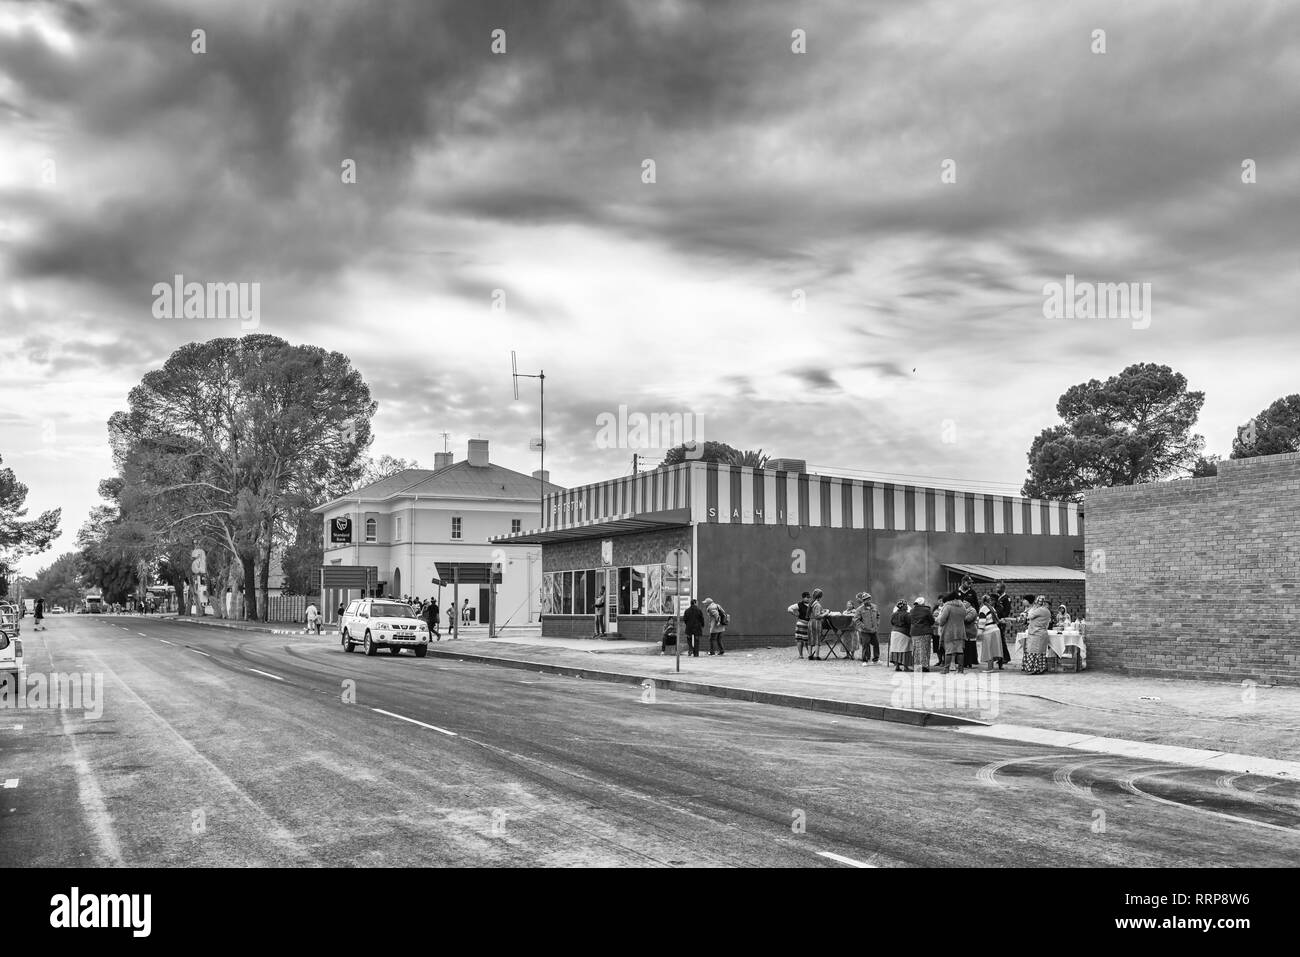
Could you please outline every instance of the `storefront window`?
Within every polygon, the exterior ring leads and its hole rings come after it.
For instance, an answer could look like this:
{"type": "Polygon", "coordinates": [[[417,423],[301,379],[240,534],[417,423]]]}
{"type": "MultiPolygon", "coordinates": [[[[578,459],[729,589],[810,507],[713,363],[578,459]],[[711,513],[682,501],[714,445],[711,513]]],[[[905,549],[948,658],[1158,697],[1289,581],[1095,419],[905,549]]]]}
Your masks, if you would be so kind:
{"type": "Polygon", "coordinates": [[[572,614],[573,600],[573,572],[564,572],[560,573],[562,590],[561,595],[561,614],[572,614]]]}
{"type": "Polygon", "coordinates": [[[631,588],[631,568],[619,568],[618,573],[618,612],[619,616],[631,614],[630,596],[631,588]]]}
{"type": "Polygon", "coordinates": [[[554,590],[554,573],[544,573],[542,577],[540,600],[540,604],[541,614],[555,614],[555,609],[553,588],[554,590]]]}
{"type": "Polygon", "coordinates": [[[663,579],[664,565],[651,565],[648,569],[646,614],[663,614],[668,612],[663,587],[663,579]]]}
{"type": "Polygon", "coordinates": [[[594,614],[595,610],[595,605],[600,586],[604,584],[605,580],[605,570],[596,570],[588,573],[586,583],[586,606],[589,611],[594,614]]]}
{"type": "Polygon", "coordinates": [[[562,614],[562,573],[551,573],[551,605],[552,613],[557,614],[562,614]]]}
{"type": "Polygon", "coordinates": [[[589,571],[576,571],[574,575],[573,614],[578,615],[588,614],[589,606],[586,600],[588,579],[592,576],[589,571]]]}
{"type": "Polygon", "coordinates": [[[647,591],[646,587],[648,574],[648,566],[634,566],[631,570],[631,591],[630,595],[632,614],[642,615],[647,613],[646,603],[647,591]]]}

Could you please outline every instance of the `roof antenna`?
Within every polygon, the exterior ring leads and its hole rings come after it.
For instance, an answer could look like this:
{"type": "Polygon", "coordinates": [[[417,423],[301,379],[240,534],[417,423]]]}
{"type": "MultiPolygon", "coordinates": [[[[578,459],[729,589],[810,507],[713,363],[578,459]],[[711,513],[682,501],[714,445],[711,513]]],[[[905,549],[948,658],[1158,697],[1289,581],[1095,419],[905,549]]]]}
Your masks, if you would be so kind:
{"type": "Polygon", "coordinates": [[[449,432],[442,432],[441,435],[444,439],[444,453],[449,451],[449,432]]]}

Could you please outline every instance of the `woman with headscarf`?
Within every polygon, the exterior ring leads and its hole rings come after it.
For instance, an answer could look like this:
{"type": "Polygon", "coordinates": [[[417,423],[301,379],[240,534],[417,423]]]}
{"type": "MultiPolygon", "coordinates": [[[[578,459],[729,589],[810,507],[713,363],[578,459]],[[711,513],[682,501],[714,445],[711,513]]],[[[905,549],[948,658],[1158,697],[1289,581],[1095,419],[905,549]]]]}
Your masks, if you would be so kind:
{"type": "Polygon", "coordinates": [[[913,665],[928,673],[931,653],[932,634],[935,626],[932,610],[926,603],[923,596],[917,596],[909,614],[910,635],[912,639],[913,665]]]}
{"type": "Polygon", "coordinates": [[[985,671],[991,671],[995,661],[999,670],[1003,667],[1003,646],[996,600],[992,595],[987,594],[982,597],[977,620],[979,635],[979,660],[985,671]]]}
{"type": "Polygon", "coordinates": [[[895,666],[895,671],[913,672],[913,657],[910,617],[906,600],[899,600],[895,605],[890,620],[891,627],[888,662],[895,666]]]}
{"type": "Polygon", "coordinates": [[[1051,613],[1046,596],[1039,595],[1029,610],[1024,641],[1024,653],[1022,661],[1022,671],[1028,674],[1041,674],[1046,672],[1046,655],[1048,644],[1048,630],[1051,624],[1051,613]]]}
{"type": "Polygon", "coordinates": [[[963,672],[965,664],[964,652],[967,632],[966,621],[968,615],[974,620],[974,610],[959,598],[957,592],[951,592],[941,597],[944,603],[940,609],[936,621],[940,628],[943,644],[943,657],[941,673],[948,674],[954,665],[959,674],[963,672]]]}

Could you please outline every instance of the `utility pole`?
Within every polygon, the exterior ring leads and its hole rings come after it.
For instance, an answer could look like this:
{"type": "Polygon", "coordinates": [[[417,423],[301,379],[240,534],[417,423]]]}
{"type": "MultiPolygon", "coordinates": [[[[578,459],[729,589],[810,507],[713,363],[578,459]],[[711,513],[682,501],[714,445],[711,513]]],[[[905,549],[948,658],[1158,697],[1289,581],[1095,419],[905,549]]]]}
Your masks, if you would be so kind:
{"type": "Polygon", "coordinates": [[[517,372],[516,354],[512,349],[512,380],[515,401],[519,399],[518,378],[535,378],[539,380],[540,399],[539,406],[539,444],[541,456],[541,464],[538,477],[539,485],[539,510],[541,521],[540,527],[545,527],[545,464],[544,407],[544,370],[540,370],[538,374],[521,374],[517,372]]]}

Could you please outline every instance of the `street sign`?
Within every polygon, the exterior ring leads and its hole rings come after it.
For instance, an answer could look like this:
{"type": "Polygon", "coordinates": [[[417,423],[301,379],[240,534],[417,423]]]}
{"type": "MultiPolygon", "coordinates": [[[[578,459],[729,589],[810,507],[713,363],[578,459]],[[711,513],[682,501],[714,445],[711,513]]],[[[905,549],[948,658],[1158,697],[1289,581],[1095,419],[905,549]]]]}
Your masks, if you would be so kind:
{"type": "Polygon", "coordinates": [[[352,521],[350,517],[335,518],[330,524],[331,544],[342,543],[351,543],[352,539],[352,521]]]}
{"type": "Polygon", "coordinates": [[[530,439],[529,446],[530,451],[544,451],[544,441],[540,438],[530,439]]]}

